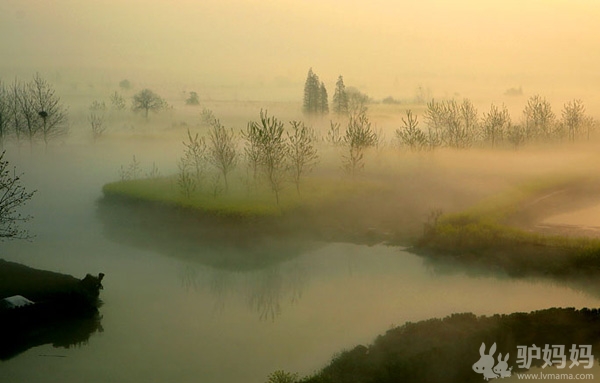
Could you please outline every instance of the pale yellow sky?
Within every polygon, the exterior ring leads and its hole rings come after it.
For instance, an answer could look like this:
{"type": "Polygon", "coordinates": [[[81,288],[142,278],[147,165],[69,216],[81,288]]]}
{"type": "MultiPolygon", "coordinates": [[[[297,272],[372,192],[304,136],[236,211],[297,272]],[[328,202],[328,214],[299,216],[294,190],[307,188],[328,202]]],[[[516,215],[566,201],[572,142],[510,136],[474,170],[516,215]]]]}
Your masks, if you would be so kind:
{"type": "Polygon", "coordinates": [[[411,96],[418,85],[429,87],[436,96],[496,97],[511,87],[523,86],[526,91],[567,98],[595,93],[600,84],[600,1],[506,0],[502,1],[380,0],[363,1],[347,0],[294,1],[290,0],[193,0],[183,1],[149,0],[107,0],[93,1],[67,0],[1,0],[0,5],[0,78],[31,72],[51,73],[58,71],[66,78],[70,68],[100,78],[129,78],[138,83],[169,83],[194,86],[254,87],[258,85],[288,87],[294,91],[303,84],[308,68],[312,67],[332,92],[336,77],[342,73],[348,85],[356,85],[374,97],[411,96]]]}

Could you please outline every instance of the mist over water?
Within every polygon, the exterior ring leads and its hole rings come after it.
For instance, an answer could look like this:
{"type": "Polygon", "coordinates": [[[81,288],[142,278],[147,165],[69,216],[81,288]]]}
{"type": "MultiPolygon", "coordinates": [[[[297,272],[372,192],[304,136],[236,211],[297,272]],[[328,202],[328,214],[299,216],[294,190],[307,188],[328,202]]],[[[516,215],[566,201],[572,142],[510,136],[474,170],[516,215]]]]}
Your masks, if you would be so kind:
{"type": "Polygon", "coordinates": [[[102,332],[93,333],[87,343],[67,349],[46,345],[31,349],[15,358],[1,363],[0,376],[3,381],[79,381],[83,375],[90,382],[117,380],[122,382],[219,380],[224,382],[263,381],[270,372],[281,369],[308,374],[321,367],[334,353],[357,344],[370,342],[377,334],[393,325],[466,311],[487,315],[539,309],[555,306],[597,306],[600,302],[598,296],[543,280],[514,279],[498,274],[465,273],[464,269],[435,266],[397,247],[356,245],[339,243],[310,243],[290,258],[251,268],[230,265],[224,268],[205,263],[212,255],[203,253],[217,250],[200,246],[185,254],[165,253],[162,248],[151,248],[140,243],[116,241],[102,226],[118,222],[100,220],[98,201],[102,184],[114,179],[119,160],[127,160],[128,155],[116,156],[101,165],[106,147],[79,148],[67,146],[32,155],[25,150],[11,158],[24,173],[23,180],[41,190],[25,209],[36,215],[30,226],[36,237],[32,242],[6,242],[2,244],[3,258],[82,277],[87,272],[107,274],[101,296],[105,304],[100,308],[102,332]]]}
{"type": "MultiPolygon", "coordinates": [[[[37,73],[48,80],[68,112],[68,134],[51,141],[48,146],[12,136],[5,141],[6,157],[26,188],[37,192],[19,211],[34,218],[24,225],[34,237],[29,241],[0,241],[0,258],[82,278],[87,273],[106,273],[99,322],[72,343],[46,342],[0,362],[0,382],[263,382],[271,372],[283,369],[304,376],[318,371],[338,352],[366,343],[393,326],[464,312],[484,315],[530,311],[552,307],[599,307],[600,291],[586,280],[512,277],[500,270],[434,260],[411,253],[409,248],[385,245],[383,241],[398,237],[408,243],[421,235],[431,211],[458,212],[516,190],[522,184],[561,177],[597,178],[599,154],[597,128],[571,142],[564,135],[547,143],[533,140],[521,146],[506,143],[490,150],[478,135],[472,147],[412,152],[399,144],[397,133],[409,108],[417,116],[420,130],[427,131],[426,102],[470,99],[480,119],[493,104],[507,108],[514,126],[524,125],[524,108],[531,96],[539,95],[550,103],[558,122],[566,102],[581,98],[587,117],[599,119],[600,54],[597,48],[600,3],[589,1],[421,1],[321,2],[222,0],[163,2],[110,0],[99,2],[7,0],[0,3],[0,85],[29,80],[37,73]],[[312,175],[320,182],[343,185],[350,178],[342,171],[347,150],[326,140],[331,127],[338,121],[343,132],[348,121],[332,112],[324,117],[302,114],[303,87],[309,67],[317,73],[332,98],[340,74],[348,87],[371,97],[366,114],[384,144],[366,151],[360,180],[368,188],[355,203],[341,204],[342,195],[332,197],[330,218],[322,212],[310,230],[287,231],[275,225],[265,234],[260,225],[241,225],[116,203],[103,197],[103,185],[120,180],[131,162],[139,163],[142,178],[156,169],[161,176],[176,176],[188,134],[209,137],[202,112],[211,111],[227,129],[233,129],[240,157],[244,149],[240,133],[264,111],[285,123],[300,119],[315,131],[319,163],[312,175]],[[161,96],[169,107],[147,116],[131,111],[133,96],[147,87],[161,96]],[[94,140],[90,126],[91,113],[102,113],[106,131],[94,140]],[[114,92],[123,97],[125,108],[115,111],[110,100],[114,92]],[[194,91],[198,96],[199,106],[185,103],[194,91]]],[[[548,214],[536,226],[565,233],[599,235],[597,194],[590,194],[548,214]]],[[[229,177],[233,187],[250,192],[248,168],[241,162],[229,177]]],[[[291,182],[283,189],[293,195],[291,182]]]]}

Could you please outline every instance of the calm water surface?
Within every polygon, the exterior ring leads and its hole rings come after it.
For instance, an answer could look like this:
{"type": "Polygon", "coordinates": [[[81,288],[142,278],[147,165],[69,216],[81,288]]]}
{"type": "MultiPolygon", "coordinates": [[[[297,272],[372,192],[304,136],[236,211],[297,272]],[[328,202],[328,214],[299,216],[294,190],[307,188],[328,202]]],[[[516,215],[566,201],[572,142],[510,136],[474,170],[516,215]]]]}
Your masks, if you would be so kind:
{"type": "MultiPolygon", "coordinates": [[[[0,243],[2,257],[36,267],[82,276],[86,273],[104,272],[106,276],[101,296],[105,303],[101,310],[103,331],[94,333],[86,344],[66,349],[45,345],[31,349],[8,361],[0,362],[0,382],[263,382],[270,372],[279,369],[308,374],[322,366],[338,351],[371,341],[393,325],[468,311],[479,315],[533,310],[555,306],[600,307],[599,298],[547,281],[517,280],[494,275],[481,276],[456,271],[440,272],[418,257],[398,248],[382,246],[365,246],[337,243],[311,243],[297,256],[282,262],[249,269],[215,268],[196,260],[172,257],[150,247],[129,245],[112,239],[99,219],[97,201],[103,183],[116,179],[119,163],[126,163],[129,154],[116,155],[107,163],[100,149],[92,153],[66,148],[46,155],[13,155],[12,160],[25,174],[26,183],[40,191],[26,209],[36,216],[29,226],[37,237],[31,243],[17,242],[0,243]]],[[[200,247],[192,250],[203,260],[203,252],[214,251],[200,247]]]]}

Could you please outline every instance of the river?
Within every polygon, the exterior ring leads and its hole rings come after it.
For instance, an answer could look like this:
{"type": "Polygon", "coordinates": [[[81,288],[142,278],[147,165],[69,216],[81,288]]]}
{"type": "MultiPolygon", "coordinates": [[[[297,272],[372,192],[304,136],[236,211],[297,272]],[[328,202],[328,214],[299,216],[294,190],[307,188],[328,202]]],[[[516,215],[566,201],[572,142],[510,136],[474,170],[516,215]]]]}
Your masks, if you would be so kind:
{"type": "MultiPolygon", "coordinates": [[[[118,166],[129,158],[125,151],[108,157],[101,147],[90,150],[65,146],[46,153],[8,153],[8,158],[22,172],[25,185],[39,190],[24,211],[36,216],[27,226],[36,237],[30,242],[12,241],[0,243],[2,258],[28,265],[83,277],[87,273],[105,272],[101,327],[84,343],[67,349],[49,344],[33,348],[0,364],[0,382],[209,382],[265,382],[268,373],[281,369],[307,375],[326,364],[335,353],[361,343],[368,343],[391,326],[461,312],[472,312],[479,315],[528,311],[550,307],[599,307],[600,299],[587,293],[545,280],[518,279],[436,266],[398,247],[357,245],[345,243],[305,243],[293,257],[255,267],[219,267],[198,260],[213,259],[215,255],[202,253],[219,250],[200,247],[191,250],[198,258],[173,256],[153,247],[115,239],[99,216],[99,201],[102,185],[117,178],[118,166]]],[[[167,163],[170,155],[163,154],[167,163]]]]}

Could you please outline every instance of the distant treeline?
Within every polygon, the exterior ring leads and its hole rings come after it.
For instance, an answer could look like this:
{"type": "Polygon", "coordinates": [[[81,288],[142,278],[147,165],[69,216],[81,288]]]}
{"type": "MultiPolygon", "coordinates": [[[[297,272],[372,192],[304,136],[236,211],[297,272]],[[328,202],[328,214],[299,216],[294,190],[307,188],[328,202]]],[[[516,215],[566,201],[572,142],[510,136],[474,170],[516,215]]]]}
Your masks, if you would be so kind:
{"type": "MultiPolygon", "coordinates": [[[[261,186],[273,192],[277,205],[282,191],[287,183],[292,183],[300,195],[302,181],[320,162],[320,151],[323,145],[338,148],[342,171],[354,177],[365,168],[370,150],[394,146],[402,150],[417,152],[446,148],[463,150],[474,147],[489,147],[493,148],[511,146],[517,148],[527,143],[574,141],[578,139],[589,139],[595,123],[593,119],[585,114],[585,108],[581,101],[575,100],[565,104],[561,118],[556,117],[547,101],[539,96],[532,96],[525,107],[523,121],[519,124],[513,124],[507,108],[493,105],[482,117],[469,99],[458,102],[454,100],[430,101],[424,112],[426,129],[420,129],[417,117],[408,109],[400,127],[395,130],[395,141],[386,143],[384,133],[373,128],[365,104],[346,116],[330,122],[328,130],[321,132],[300,120],[291,121],[287,124],[263,110],[258,121],[250,121],[244,130],[225,128],[210,109],[204,108],[201,114],[201,124],[208,129],[208,136],[204,137],[188,132],[184,153],[179,162],[178,184],[181,192],[188,199],[202,189],[209,190],[214,197],[228,192],[230,176],[241,164],[245,168],[242,176],[249,192],[261,186]]],[[[121,180],[136,179],[140,173],[135,158],[128,170],[121,170],[121,180]]],[[[316,90],[317,79],[312,75],[316,90]]]]}
{"type": "Polygon", "coordinates": [[[499,107],[492,104],[489,111],[480,116],[470,99],[465,99],[461,102],[450,100],[428,102],[423,116],[427,129],[420,129],[417,118],[409,109],[406,113],[406,118],[402,118],[402,126],[396,130],[396,135],[401,145],[412,151],[432,150],[439,147],[446,147],[456,149],[464,149],[476,146],[485,147],[511,146],[517,148],[527,143],[557,142],[566,141],[574,142],[579,139],[589,140],[596,123],[592,117],[586,114],[582,100],[573,100],[564,105],[560,117],[556,117],[548,100],[538,95],[529,98],[523,112],[523,117],[519,123],[514,123],[505,105],[499,107]]]}
{"type": "MultiPolygon", "coordinates": [[[[574,141],[581,139],[589,140],[596,123],[592,117],[586,114],[585,106],[581,100],[577,99],[567,102],[558,117],[554,112],[550,103],[540,95],[534,95],[528,99],[521,118],[517,123],[513,122],[506,106],[499,106],[492,104],[489,110],[481,115],[470,100],[435,100],[428,97],[417,97],[420,102],[427,103],[423,117],[426,125],[425,129],[420,128],[418,120],[411,110],[407,111],[401,127],[396,130],[396,137],[401,146],[413,151],[423,151],[443,147],[461,149],[477,146],[486,147],[510,146],[517,148],[527,143],[574,141]]],[[[332,102],[333,111],[337,117],[356,116],[367,112],[368,105],[371,101],[368,96],[353,88],[346,88],[341,74],[337,80],[332,102]]],[[[329,113],[328,95],[325,85],[311,68],[308,73],[304,88],[303,109],[304,114],[323,116],[329,113]]],[[[394,98],[388,97],[382,103],[395,103],[394,98]]],[[[424,95],[423,89],[419,87],[419,94],[424,95]]],[[[522,89],[512,91],[521,94],[522,89]]]]}
{"type": "MultiPolygon", "coordinates": [[[[357,89],[352,87],[347,88],[344,83],[343,76],[340,75],[337,80],[332,102],[332,108],[335,115],[341,117],[360,114],[366,112],[368,104],[370,100],[368,96],[357,89]]],[[[314,115],[321,116],[329,114],[329,107],[328,94],[325,84],[321,81],[316,73],[310,67],[304,87],[303,105],[302,110],[305,115],[314,115]]]]}

